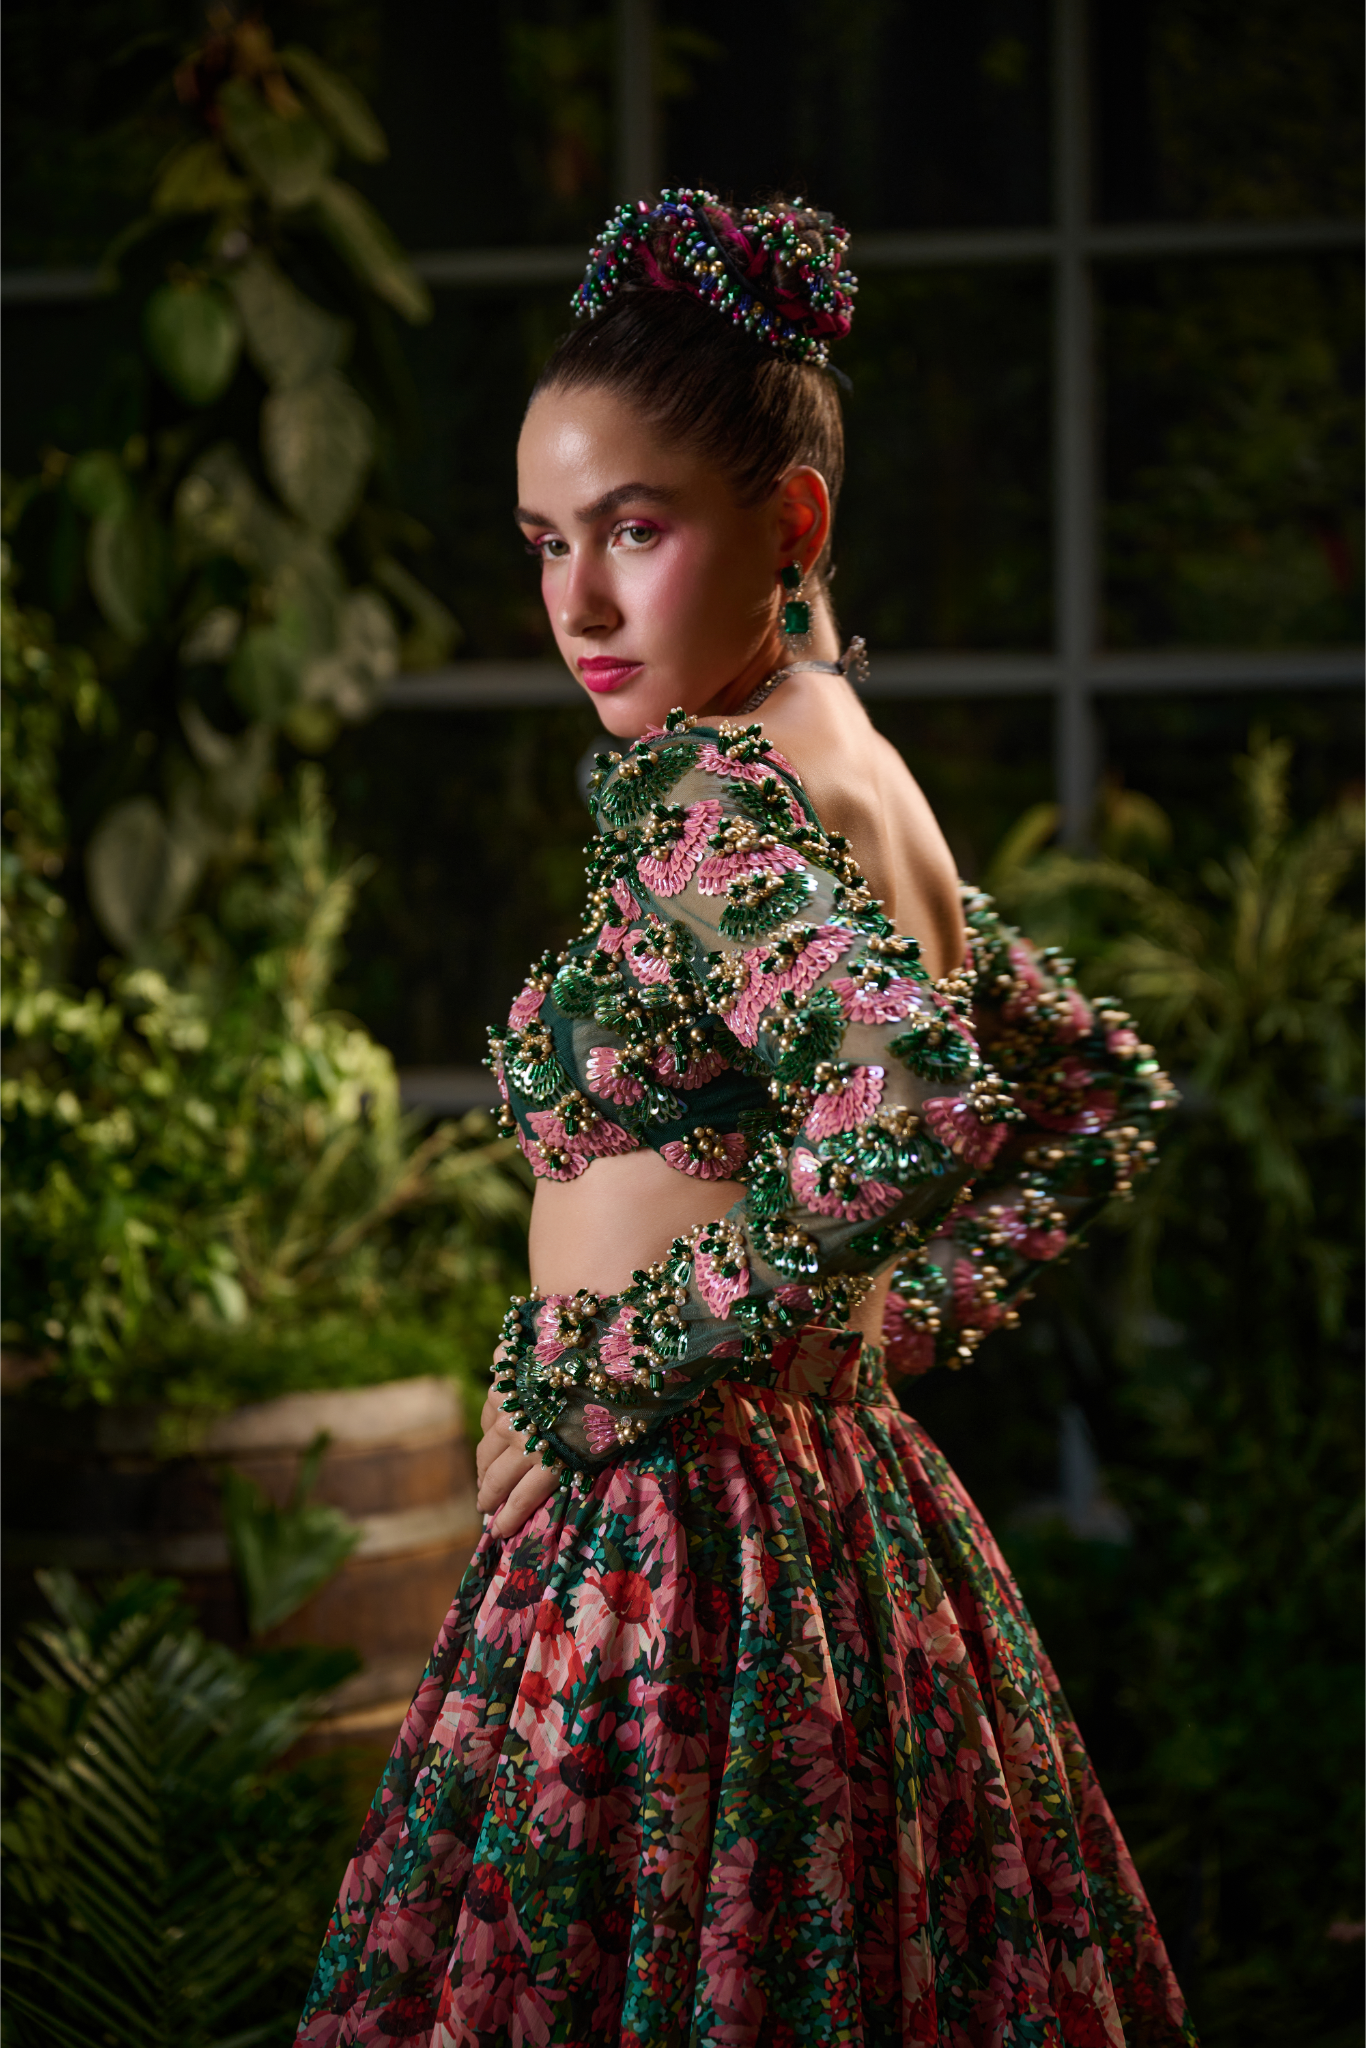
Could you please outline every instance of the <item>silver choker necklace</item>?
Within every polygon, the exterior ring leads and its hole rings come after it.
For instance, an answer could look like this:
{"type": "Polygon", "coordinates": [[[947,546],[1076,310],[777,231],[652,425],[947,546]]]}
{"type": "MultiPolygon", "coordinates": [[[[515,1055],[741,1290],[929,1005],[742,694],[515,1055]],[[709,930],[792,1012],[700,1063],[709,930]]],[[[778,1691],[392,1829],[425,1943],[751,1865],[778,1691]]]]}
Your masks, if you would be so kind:
{"type": "Polygon", "coordinates": [[[839,660],[835,663],[812,660],[799,661],[776,670],[760,683],[744,702],[735,708],[737,715],[756,711],[786,679],[795,673],[808,671],[849,676],[857,689],[867,682],[869,665],[865,641],[860,637],[854,637],[839,660]]]}

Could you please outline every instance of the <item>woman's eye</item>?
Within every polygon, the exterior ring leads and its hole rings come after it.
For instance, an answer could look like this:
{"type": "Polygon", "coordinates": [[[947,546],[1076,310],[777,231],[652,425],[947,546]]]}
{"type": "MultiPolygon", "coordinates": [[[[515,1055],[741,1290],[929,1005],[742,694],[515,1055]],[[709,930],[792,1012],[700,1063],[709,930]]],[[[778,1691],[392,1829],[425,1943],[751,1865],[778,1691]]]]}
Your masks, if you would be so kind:
{"type": "Polygon", "coordinates": [[[527,553],[544,561],[548,559],[560,559],[568,550],[566,541],[555,537],[545,537],[539,540],[525,543],[527,553]]]}
{"type": "Polygon", "coordinates": [[[638,524],[629,524],[617,529],[616,538],[634,549],[647,546],[658,537],[658,529],[650,525],[638,524]]]}

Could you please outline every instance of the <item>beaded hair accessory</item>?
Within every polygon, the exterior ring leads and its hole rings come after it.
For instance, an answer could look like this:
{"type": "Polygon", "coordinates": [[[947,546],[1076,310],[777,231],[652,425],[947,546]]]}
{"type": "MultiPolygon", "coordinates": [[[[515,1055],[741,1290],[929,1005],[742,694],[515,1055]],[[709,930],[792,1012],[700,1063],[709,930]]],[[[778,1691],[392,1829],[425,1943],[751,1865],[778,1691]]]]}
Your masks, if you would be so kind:
{"type": "Polygon", "coordinates": [[[657,206],[643,200],[626,202],[611,216],[591,250],[584,279],[571,302],[578,317],[599,314],[636,268],[646,282],[663,289],[686,289],[789,360],[826,367],[830,340],[843,338],[850,329],[857,278],[840,269],[850,238],[829,214],[804,207],[800,200],[746,208],[734,216],[713,194],[689,187],[663,190],[657,206]]]}

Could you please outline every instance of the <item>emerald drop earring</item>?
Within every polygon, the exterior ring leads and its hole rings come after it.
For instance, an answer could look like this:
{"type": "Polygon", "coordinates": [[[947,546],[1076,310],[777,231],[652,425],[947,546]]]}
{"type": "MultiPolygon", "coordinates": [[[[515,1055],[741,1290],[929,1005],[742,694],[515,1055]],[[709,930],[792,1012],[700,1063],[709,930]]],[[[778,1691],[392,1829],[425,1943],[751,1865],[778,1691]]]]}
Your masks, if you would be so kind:
{"type": "Polygon", "coordinates": [[[782,629],[784,637],[790,640],[806,639],[810,631],[810,604],[803,596],[804,572],[800,563],[794,561],[783,566],[779,572],[781,584],[788,595],[784,604],[782,629]]]}

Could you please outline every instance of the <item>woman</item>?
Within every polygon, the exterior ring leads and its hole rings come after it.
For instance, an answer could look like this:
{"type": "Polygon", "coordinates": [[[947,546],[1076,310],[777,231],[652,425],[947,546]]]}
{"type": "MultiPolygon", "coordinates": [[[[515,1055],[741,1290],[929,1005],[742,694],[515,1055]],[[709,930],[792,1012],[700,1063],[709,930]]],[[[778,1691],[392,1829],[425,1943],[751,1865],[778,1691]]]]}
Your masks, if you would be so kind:
{"type": "Polygon", "coordinates": [[[941,833],[901,759],[873,730],[844,672],[827,585],[843,440],[826,347],[849,328],[842,232],[798,202],[735,213],[697,192],[621,209],[593,251],[578,308],[592,316],[561,344],[535,389],[519,442],[519,512],[560,651],[624,750],[600,756],[584,935],[536,964],[493,1050],[508,1119],[537,1175],[529,1251],[536,1293],[510,1309],[478,1461],[486,1528],[396,1745],[333,1916],[299,2037],[302,2042],[741,2044],[1166,2044],[1194,2040],[1152,1916],[1067,1708],[995,1544],[941,1456],[888,1391],[888,1377],[960,1361],[1027,1296],[1030,1276],[1145,1164],[1167,1086],[1121,1012],[1092,1012],[1056,960],[1045,966],[954,873],[941,833]]]}

